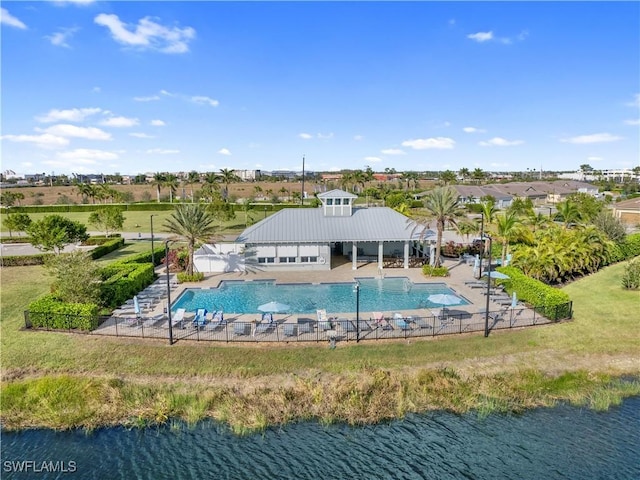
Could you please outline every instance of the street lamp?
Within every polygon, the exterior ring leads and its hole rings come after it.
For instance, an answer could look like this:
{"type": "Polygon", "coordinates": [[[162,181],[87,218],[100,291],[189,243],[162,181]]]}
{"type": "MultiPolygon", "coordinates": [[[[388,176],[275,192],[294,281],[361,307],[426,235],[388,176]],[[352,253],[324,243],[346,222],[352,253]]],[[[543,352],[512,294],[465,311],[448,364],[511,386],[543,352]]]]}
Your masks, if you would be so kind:
{"type": "Polygon", "coordinates": [[[477,278],[481,278],[482,274],[482,259],[484,255],[484,213],[481,213],[481,228],[480,230],[481,248],[480,262],[479,269],[479,277],[477,278]]]}
{"type": "Polygon", "coordinates": [[[169,344],[172,345],[173,343],[172,318],[171,311],[171,297],[170,293],[171,289],[170,285],[169,264],[169,244],[172,240],[165,240],[165,252],[166,274],[167,300],[167,310],[169,329],[169,344]]]}
{"type": "Polygon", "coordinates": [[[484,336],[488,338],[489,332],[488,324],[489,316],[490,289],[491,285],[491,260],[492,238],[488,235],[484,236],[489,239],[488,267],[487,276],[488,276],[487,283],[486,303],[485,316],[485,327],[484,336]]]}
{"type": "Polygon", "coordinates": [[[267,212],[267,207],[265,204],[264,209],[264,218],[266,218],[267,212]]]}
{"type": "Polygon", "coordinates": [[[152,214],[150,215],[151,235],[151,245],[152,249],[151,256],[152,263],[155,269],[155,267],[154,240],[153,221],[153,217],[158,215],[156,214],[152,214]]]}
{"type": "Polygon", "coordinates": [[[354,289],[356,293],[356,341],[358,344],[359,340],[359,329],[360,331],[359,322],[359,314],[360,292],[360,285],[358,281],[356,281],[354,288],[354,289]]]}

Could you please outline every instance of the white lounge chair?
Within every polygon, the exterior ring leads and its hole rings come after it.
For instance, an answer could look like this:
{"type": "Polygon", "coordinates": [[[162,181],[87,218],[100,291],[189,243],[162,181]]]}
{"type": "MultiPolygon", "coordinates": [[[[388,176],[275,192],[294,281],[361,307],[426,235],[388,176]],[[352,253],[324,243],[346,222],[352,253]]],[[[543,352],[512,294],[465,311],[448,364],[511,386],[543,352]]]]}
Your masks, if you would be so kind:
{"type": "Polygon", "coordinates": [[[184,326],[183,321],[184,323],[184,316],[186,312],[186,309],[182,308],[178,308],[174,314],[172,316],[172,327],[176,327],[179,323],[182,329],[184,326]]]}

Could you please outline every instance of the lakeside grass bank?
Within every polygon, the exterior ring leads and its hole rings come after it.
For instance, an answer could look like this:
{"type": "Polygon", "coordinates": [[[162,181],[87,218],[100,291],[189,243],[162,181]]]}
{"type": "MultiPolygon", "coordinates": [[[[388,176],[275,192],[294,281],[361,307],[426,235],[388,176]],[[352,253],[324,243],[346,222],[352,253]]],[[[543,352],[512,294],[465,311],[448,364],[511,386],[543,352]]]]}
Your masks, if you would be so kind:
{"type": "Polygon", "coordinates": [[[94,337],[61,333],[20,331],[23,310],[31,299],[48,290],[49,280],[41,267],[11,267],[1,271],[2,422],[5,429],[97,427],[105,425],[148,425],[181,419],[191,423],[211,417],[229,425],[238,434],[295,421],[314,420],[323,422],[372,423],[427,410],[495,412],[513,411],[565,402],[601,409],[617,403],[626,396],[639,395],[640,343],[637,337],[638,292],[621,290],[619,279],[624,265],[616,265],[564,287],[574,301],[575,318],[572,322],[505,332],[492,332],[491,336],[469,335],[406,342],[402,341],[341,346],[333,351],[324,346],[216,346],[182,343],[170,347],[161,341],[94,337]],[[637,380],[621,381],[623,375],[637,380]]]}

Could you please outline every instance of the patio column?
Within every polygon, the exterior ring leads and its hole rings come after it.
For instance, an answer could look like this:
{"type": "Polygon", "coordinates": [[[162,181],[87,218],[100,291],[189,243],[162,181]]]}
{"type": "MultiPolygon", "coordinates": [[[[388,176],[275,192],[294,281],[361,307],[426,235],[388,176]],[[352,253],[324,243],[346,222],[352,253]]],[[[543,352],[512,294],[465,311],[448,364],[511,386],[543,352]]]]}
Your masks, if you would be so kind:
{"type": "Polygon", "coordinates": [[[378,246],[378,268],[381,270],[383,267],[383,241],[379,241],[378,246]]]}
{"type": "Polygon", "coordinates": [[[352,270],[357,270],[357,243],[354,241],[352,244],[352,270]]]}
{"type": "Polygon", "coordinates": [[[409,268],[409,241],[407,240],[405,240],[404,245],[404,268],[407,269],[409,268]]]}

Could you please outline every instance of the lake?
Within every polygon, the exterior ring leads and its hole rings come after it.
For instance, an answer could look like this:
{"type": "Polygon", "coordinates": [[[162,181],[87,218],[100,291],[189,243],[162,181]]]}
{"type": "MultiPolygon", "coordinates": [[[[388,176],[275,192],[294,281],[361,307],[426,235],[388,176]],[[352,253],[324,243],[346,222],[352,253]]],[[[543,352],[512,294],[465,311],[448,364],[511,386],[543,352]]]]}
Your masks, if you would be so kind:
{"type": "Polygon", "coordinates": [[[230,434],[225,428],[208,421],[191,428],[182,425],[136,430],[117,428],[102,429],[89,434],[78,431],[59,433],[41,430],[2,434],[2,478],[155,479],[448,479],[640,480],[640,397],[633,397],[606,412],[594,412],[588,409],[566,406],[528,411],[520,415],[491,415],[482,419],[473,414],[457,415],[440,412],[409,416],[405,419],[375,426],[353,427],[342,425],[323,426],[315,423],[303,423],[268,430],[262,434],[240,437],[230,434]],[[17,473],[20,468],[29,472],[17,473]]]}

